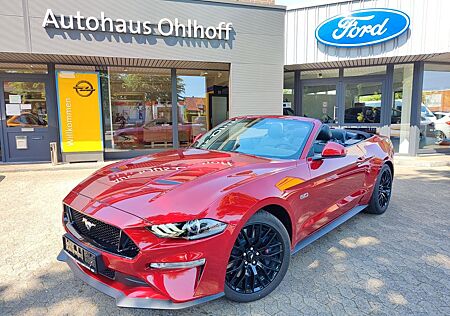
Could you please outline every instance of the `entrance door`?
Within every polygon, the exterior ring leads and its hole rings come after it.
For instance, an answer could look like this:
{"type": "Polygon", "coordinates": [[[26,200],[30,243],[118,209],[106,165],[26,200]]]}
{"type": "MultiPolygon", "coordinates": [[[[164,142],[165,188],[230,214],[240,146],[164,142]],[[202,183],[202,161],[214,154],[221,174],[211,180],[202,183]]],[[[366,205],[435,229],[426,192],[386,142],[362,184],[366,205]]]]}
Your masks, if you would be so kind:
{"type": "Polygon", "coordinates": [[[359,79],[352,78],[351,80],[345,80],[344,83],[344,113],[343,124],[360,124],[369,126],[374,125],[379,125],[383,122],[382,115],[383,105],[386,104],[385,81],[384,79],[361,78],[359,79]]]}
{"type": "Polygon", "coordinates": [[[6,162],[23,162],[46,161],[50,161],[50,154],[49,143],[56,140],[56,129],[54,107],[50,106],[49,89],[49,84],[46,76],[31,76],[11,75],[11,77],[4,78],[0,78],[0,116],[1,134],[3,142],[2,152],[3,158],[6,162]]]}
{"type": "Polygon", "coordinates": [[[211,128],[212,128],[227,120],[228,118],[228,97],[225,95],[210,95],[210,112],[211,128]]]}
{"type": "Polygon", "coordinates": [[[300,115],[313,118],[318,119],[327,124],[335,124],[341,126],[347,126],[355,128],[374,129],[381,126],[386,123],[386,112],[384,108],[391,108],[388,104],[388,100],[386,90],[386,76],[377,76],[372,76],[340,78],[312,79],[302,80],[300,85],[301,97],[301,113],[300,115]]]}

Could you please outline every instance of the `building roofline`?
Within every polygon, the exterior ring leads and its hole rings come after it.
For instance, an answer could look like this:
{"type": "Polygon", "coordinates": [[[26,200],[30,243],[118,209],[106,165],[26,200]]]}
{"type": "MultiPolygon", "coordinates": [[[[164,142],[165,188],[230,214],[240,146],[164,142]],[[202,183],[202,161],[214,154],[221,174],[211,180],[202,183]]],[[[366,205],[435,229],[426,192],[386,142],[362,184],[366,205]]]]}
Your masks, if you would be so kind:
{"type": "MultiPolygon", "coordinates": [[[[263,4],[255,3],[243,2],[235,0],[196,0],[194,1],[190,0],[190,2],[204,2],[233,5],[234,6],[238,6],[253,7],[269,9],[286,11],[286,6],[280,5],[275,5],[263,4]]],[[[187,1],[179,0],[168,0],[171,1],[177,2],[178,1],[185,2],[187,1]]]]}
{"type": "MultiPolygon", "coordinates": [[[[319,0],[321,1],[315,0],[303,0],[302,2],[296,5],[290,6],[287,7],[287,11],[293,11],[301,9],[317,7],[329,5],[333,4],[344,3],[355,2],[355,0],[319,0]]],[[[367,0],[362,0],[365,1],[369,1],[367,0]]]]}

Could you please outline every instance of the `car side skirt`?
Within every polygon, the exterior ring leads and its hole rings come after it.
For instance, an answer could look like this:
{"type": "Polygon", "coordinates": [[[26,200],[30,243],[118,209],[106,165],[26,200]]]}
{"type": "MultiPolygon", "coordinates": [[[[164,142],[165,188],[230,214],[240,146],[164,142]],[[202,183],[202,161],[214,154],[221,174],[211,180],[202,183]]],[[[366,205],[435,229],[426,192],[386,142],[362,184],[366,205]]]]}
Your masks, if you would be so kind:
{"type": "Polygon", "coordinates": [[[360,205],[353,208],[347,212],[323,227],[297,243],[292,252],[292,255],[309,245],[321,237],[325,235],[345,222],[365,209],[368,205],[360,205]]]}
{"type": "Polygon", "coordinates": [[[163,309],[170,310],[183,309],[210,301],[224,296],[223,292],[217,294],[204,297],[186,302],[179,303],[175,303],[169,300],[163,300],[147,298],[132,298],[128,297],[122,292],[101,282],[90,277],[80,269],[72,258],[71,258],[63,249],[57,257],[58,261],[66,262],[76,277],[101,292],[111,297],[115,298],[116,304],[119,307],[139,308],[148,309],[163,309]]]}

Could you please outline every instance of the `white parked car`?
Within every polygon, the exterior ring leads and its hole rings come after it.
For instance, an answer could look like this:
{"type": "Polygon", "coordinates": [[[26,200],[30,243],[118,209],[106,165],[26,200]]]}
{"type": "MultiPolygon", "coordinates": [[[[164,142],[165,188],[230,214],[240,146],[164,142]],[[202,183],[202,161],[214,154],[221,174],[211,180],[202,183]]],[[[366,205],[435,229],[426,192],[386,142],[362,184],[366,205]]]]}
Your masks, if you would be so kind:
{"type": "MultiPolygon", "coordinates": [[[[435,116],[431,112],[427,113],[428,109],[423,104],[422,107],[420,121],[420,138],[427,137],[434,137],[435,135],[434,133],[435,127],[433,122],[435,121],[435,116]]],[[[401,101],[396,100],[396,108],[393,108],[391,114],[391,132],[390,137],[400,137],[400,132],[402,124],[401,123],[401,101]]]]}
{"type": "Polygon", "coordinates": [[[436,144],[441,144],[446,143],[450,141],[450,112],[435,112],[434,114],[436,118],[436,120],[434,121],[436,144]]]}
{"type": "MultiPolygon", "coordinates": [[[[436,117],[433,113],[427,106],[422,103],[421,106],[421,116],[433,122],[435,122],[437,118],[436,117]]],[[[397,100],[396,101],[397,103],[397,100]]]]}

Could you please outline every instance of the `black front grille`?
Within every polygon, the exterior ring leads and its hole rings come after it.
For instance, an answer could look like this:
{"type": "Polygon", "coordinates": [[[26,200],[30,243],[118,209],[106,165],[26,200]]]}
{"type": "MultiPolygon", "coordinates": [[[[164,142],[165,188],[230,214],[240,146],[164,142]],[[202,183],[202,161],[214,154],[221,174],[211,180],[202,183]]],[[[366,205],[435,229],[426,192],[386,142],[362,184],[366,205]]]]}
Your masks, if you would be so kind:
{"type": "Polygon", "coordinates": [[[78,233],[89,242],[95,246],[113,253],[123,256],[131,258],[135,257],[138,253],[139,249],[133,241],[128,236],[128,235],[118,228],[81,213],[65,205],[65,216],[67,219],[78,233]]]}

